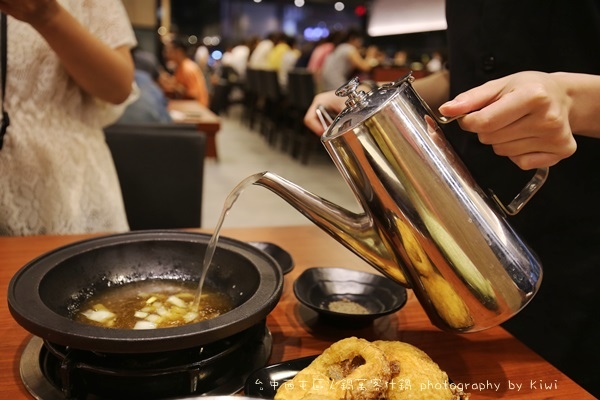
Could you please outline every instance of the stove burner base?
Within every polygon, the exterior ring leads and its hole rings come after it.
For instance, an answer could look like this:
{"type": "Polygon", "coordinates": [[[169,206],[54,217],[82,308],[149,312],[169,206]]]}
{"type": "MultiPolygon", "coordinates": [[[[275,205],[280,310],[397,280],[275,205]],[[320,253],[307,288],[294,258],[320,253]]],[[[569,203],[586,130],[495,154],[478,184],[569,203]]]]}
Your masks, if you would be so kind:
{"type": "MultiPolygon", "coordinates": [[[[41,364],[42,353],[47,352],[44,345],[44,341],[37,336],[33,336],[26,346],[22,354],[20,361],[20,372],[21,378],[26,388],[33,397],[38,400],[65,400],[66,397],[62,390],[51,382],[44,374],[41,364]]],[[[178,397],[172,397],[173,400],[180,399],[192,399],[202,395],[221,396],[232,395],[237,393],[243,389],[246,380],[250,373],[266,365],[271,353],[272,345],[272,337],[270,332],[265,325],[265,332],[259,345],[252,348],[248,348],[249,358],[252,362],[237,363],[231,367],[237,369],[231,378],[225,384],[204,393],[196,393],[190,396],[178,397]]],[[[103,400],[98,397],[87,396],[89,400],[103,400]]]]}

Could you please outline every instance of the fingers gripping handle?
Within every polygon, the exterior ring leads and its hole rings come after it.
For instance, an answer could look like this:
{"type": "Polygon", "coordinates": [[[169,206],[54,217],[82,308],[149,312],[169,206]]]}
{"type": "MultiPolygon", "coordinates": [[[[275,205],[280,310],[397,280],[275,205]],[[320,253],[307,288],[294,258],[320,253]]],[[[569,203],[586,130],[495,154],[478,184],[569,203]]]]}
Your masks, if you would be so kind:
{"type": "MultiPolygon", "coordinates": [[[[549,174],[549,168],[538,168],[534,175],[525,186],[513,199],[508,205],[505,205],[491,189],[490,190],[491,196],[494,201],[503,212],[508,215],[513,216],[520,212],[525,205],[541,187],[545,182],[549,174]]],[[[455,116],[450,118],[434,114],[434,115],[439,124],[446,124],[464,116],[464,115],[455,116]]]]}

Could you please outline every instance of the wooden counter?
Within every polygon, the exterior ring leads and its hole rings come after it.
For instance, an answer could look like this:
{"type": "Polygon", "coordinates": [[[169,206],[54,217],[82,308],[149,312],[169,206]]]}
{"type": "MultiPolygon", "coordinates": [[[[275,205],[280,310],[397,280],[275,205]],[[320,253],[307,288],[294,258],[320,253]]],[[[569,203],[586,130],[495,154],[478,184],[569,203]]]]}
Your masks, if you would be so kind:
{"type": "MultiPolygon", "coordinates": [[[[395,314],[377,319],[372,326],[356,330],[337,328],[321,324],[313,312],[300,305],[293,294],[292,286],[295,279],[305,268],[316,266],[343,266],[370,272],[374,271],[361,260],[314,226],[224,229],[221,235],[248,241],[267,241],[278,245],[290,252],[295,261],[295,268],[285,276],[284,292],[278,305],[268,318],[267,323],[273,337],[271,363],[319,353],[335,341],[353,335],[369,339],[401,340],[412,344],[427,352],[448,374],[456,384],[465,385],[473,400],[504,398],[527,399],[594,399],[588,393],[500,327],[481,332],[461,335],[442,332],[432,326],[410,290],[407,305],[395,314]]],[[[35,236],[31,237],[0,237],[0,338],[0,398],[14,400],[32,398],[21,382],[19,374],[19,359],[24,347],[30,339],[30,334],[14,321],[7,308],[7,286],[14,273],[27,262],[47,251],[87,236],[35,236]]]]}

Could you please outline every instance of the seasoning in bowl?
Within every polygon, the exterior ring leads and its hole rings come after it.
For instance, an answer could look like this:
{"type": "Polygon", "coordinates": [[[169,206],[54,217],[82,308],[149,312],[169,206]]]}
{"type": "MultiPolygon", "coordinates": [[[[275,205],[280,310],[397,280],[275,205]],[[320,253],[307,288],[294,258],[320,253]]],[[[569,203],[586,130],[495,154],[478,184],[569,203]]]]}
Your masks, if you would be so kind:
{"type": "Polygon", "coordinates": [[[369,314],[369,310],[360,304],[350,300],[346,299],[339,300],[333,301],[328,304],[328,309],[331,311],[340,313],[351,314],[369,314]]]}
{"type": "Polygon", "coordinates": [[[393,313],[399,310],[406,302],[406,289],[397,283],[382,275],[344,268],[334,267],[314,267],[303,271],[294,283],[294,293],[299,302],[316,312],[321,320],[325,322],[333,323],[337,326],[355,327],[371,323],[376,319],[393,313]]]}

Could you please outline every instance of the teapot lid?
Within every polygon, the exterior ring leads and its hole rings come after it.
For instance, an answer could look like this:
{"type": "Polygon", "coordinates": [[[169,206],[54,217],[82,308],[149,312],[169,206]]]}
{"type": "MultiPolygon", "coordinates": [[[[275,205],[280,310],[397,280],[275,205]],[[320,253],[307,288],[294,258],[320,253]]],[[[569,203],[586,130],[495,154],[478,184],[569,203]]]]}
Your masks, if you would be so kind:
{"type": "Polygon", "coordinates": [[[347,97],[345,109],[341,111],[322,136],[321,139],[325,141],[333,139],[348,131],[352,130],[376,113],[395,96],[399,93],[398,88],[406,84],[411,84],[414,80],[411,72],[394,82],[385,84],[380,87],[375,87],[371,92],[367,93],[358,89],[360,82],[358,77],[355,77],[341,87],[335,92],[338,97],[347,97]]]}

